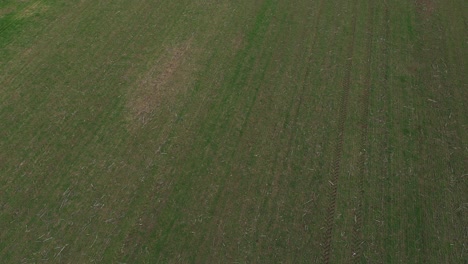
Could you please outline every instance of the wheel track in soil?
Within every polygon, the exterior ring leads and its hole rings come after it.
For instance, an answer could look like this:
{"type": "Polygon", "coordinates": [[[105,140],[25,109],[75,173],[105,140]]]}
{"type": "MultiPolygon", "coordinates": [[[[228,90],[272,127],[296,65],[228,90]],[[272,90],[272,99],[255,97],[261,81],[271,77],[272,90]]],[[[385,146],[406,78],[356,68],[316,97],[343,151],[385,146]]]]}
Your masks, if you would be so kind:
{"type": "Polygon", "coordinates": [[[368,144],[368,124],[370,100],[370,91],[372,88],[372,69],[371,69],[373,57],[373,47],[372,49],[374,30],[374,1],[369,1],[369,17],[367,23],[367,32],[368,36],[366,44],[366,64],[364,80],[364,87],[361,104],[361,121],[360,142],[358,164],[358,202],[355,214],[355,223],[353,227],[353,235],[351,249],[352,263],[359,263],[363,245],[365,241],[362,234],[363,218],[362,220],[363,202],[365,195],[364,185],[367,172],[366,171],[366,162],[368,158],[367,152],[368,144]]]}
{"type": "Polygon", "coordinates": [[[344,71],[344,77],[342,83],[342,95],[338,119],[338,124],[336,144],[334,153],[332,159],[332,169],[331,176],[329,180],[330,185],[328,190],[329,202],[326,210],[325,223],[325,231],[322,246],[323,247],[322,256],[323,263],[330,263],[331,253],[331,247],[334,223],[334,218],[336,210],[337,191],[339,180],[339,175],[341,171],[341,163],[343,152],[343,146],[345,130],[345,123],[347,118],[348,112],[349,92],[351,84],[351,72],[353,65],[353,60],[354,46],[356,27],[357,0],[354,0],[352,6],[351,38],[347,50],[347,59],[344,71]]]}

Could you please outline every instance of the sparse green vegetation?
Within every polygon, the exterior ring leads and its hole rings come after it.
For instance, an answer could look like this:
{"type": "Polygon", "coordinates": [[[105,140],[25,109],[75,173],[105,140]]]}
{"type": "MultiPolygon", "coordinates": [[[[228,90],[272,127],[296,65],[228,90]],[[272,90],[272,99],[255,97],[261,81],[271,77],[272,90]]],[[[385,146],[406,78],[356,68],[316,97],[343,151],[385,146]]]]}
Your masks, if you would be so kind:
{"type": "Polygon", "coordinates": [[[463,263],[467,261],[468,192],[467,134],[467,44],[464,2],[460,0],[374,1],[367,0],[299,1],[268,0],[248,1],[191,0],[165,1],[83,0],[61,1],[0,1],[0,227],[0,263],[431,263],[463,263]]]}

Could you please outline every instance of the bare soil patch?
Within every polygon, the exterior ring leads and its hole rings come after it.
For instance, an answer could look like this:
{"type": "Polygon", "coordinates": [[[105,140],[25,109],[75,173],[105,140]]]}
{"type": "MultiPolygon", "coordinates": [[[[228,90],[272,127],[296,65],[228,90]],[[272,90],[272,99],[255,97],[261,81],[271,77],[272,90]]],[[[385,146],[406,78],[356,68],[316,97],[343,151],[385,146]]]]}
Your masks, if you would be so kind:
{"type": "Polygon", "coordinates": [[[416,3],[417,11],[426,18],[427,18],[431,17],[435,10],[435,2],[434,4],[433,0],[416,0],[416,3]]]}
{"type": "Polygon", "coordinates": [[[169,101],[182,91],[186,89],[186,85],[181,84],[189,72],[181,70],[184,63],[191,52],[192,38],[167,50],[148,72],[143,75],[137,82],[135,86],[130,92],[129,98],[127,104],[130,115],[131,123],[135,125],[144,125],[150,120],[152,115],[160,109],[162,105],[167,105],[169,101]]]}
{"type": "Polygon", "coordinates": [[[239,33],[234,37],[234,38],[232,42],[233,49],[234,53],[236,53],[243,48],[245,44],[244,35],[245,34],[239,33]]]}

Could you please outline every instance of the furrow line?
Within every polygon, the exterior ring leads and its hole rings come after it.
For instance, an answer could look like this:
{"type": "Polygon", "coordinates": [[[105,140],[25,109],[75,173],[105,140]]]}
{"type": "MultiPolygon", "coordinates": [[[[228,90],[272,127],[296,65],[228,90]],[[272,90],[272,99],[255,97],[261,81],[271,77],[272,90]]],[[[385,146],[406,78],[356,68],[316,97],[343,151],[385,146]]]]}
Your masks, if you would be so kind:
{"type": "MultiPolygon", "coordinates": [[[[388,4],[386,1],[384,4],[384,18],[383,16],[384,36],[382,46],[383,70],[382,77],[383,117],[384,130],[383,137],[382,165],[381,176],[386,180],[381,183],[381,208],[382,212],[387,212],[391,215],[391,207],[388,199],[385,197],[389,191],[388,180],[390,176],[391,164],[390,127],[391,118],[390,114],[391,110],[389,84],[389,51],[390,29],[390,13],[388,4]]],[[[390,243],[386,234],[382,234],[382,242],[381,251],[382,259],[387,262],[392,260],[387,258],[386,252],[390,243]]]]}
{"type": "MultiPolygon", "coordinates": [[[[311,64],[314,58],[314,53],[313,51],[316,46],[319,27],[323,16],[324,0],[321,0],[315,15],[316,15],[315,22],[315,26],[313,30],[312,43],[309,49],[307,50],[308,54],[306,60],[307,65],[304,76],[302,76],[302,82],[299,87],[296,88],[295,93],[300,95],[296,106],[294,99],[292,99],[286,115],[291,115],[291,125],[289,125],[289,118],[287,117],[283,124],[283,129],[281,131],[281,138],[287,138],[287,144],[286,151],[279,152],[276,156],[272,171],[273,176],[271,186],[271,196],[267,203],[267,215],[271,215],[269,223],[271,227],[269,230],[276,228],[274,224],[276,220],[278,212],[275,210],[274,205],[277,204],[280,188],[280,181],[283,173],[283,169],[290,169],[290,162],[288,158],[291,154],[293,141],[296,137],[297,132],[295,130],[299,115],[300,109],[303,103],[303,99],[307,80],[311,72],[311,64]],[[290,132],[286,131],[289,126],[290,132]],[[278,162],[278,160],[283,160],[283,162],[278,162]]],[[[260,241],[259,246],[261,249],[264,245],[260,241]]]]}
{"type": "Polygon", "coordinates": [[[353,229],[353,243],[351,247],[352,253],[352,263],[359,263],[363,245],[365,241],[364,241],[362,233],[363,219],[362,220],[363,202],[365,195],[364,185],[367,174],[366,167],[366,162],[368,158],[367,150],[368,148],[368,130],[369,108],[370,103],[369,98],[370,91],[372,88],[371,76],[372,72],[371,70],[373,55],[373,50],[372,46],[373,44],[374,22],[374,1],[369,1],[369,18],[367,23],[368,29],[367,28],[368,37],[366,45],[366,60],[367,62],[364,83],[364,87],[361,104],[361,124],[360,143],[358,165],[358,204],[355,213],[355,223],[353,229]]]}
{"type": "MultiPolygon", "coordinates": [[[[292,114],[292,125],[290,125],[291,130],[289,136],[288,140],[288,144],[286,148],[285,157],[289,157],[292,150],[292,145],[297,133],[295,130],[299,115],[300,110],[302,106],[307,81],[310,75],[311,71],[311,64],[313,60],[314,56],[313,51],[316,45],[317,41],[317,36],[322,15],[322,11],[324,6],[324,1],[322,0],[317,11],[317,17],[315,21],[316,26],[313,33],[312,42],[307,58],[307,62],[306,71],[303,77],[301,86],[295,94],[299,94],[299,99],[296,107],[293,101],[289,110],[292,114]]],[[[275,174],[273,186],[274,186],[271,202],[273,203],[276,199],[278,188],[279,179],[281,175],[281,170],[282,169],[278,168],[275,174]]],[[[283,168],[286,168],[290,167],[290,159],[285,158],[283,162],[283,168]]]]}
{"type": "MultiPolygon", "coordinates": [[[[268,18],[268,11],[275,12],[277,1],[268,0],[264,2],[257,16],[253,31],[250,31],[251,38],[250,42],[245,49],[239,56],[245,58],[249,57],[248,54],[256,45],[262,45],[266,32],[270,26],[270,18],[268,18]],[[261,29],[263,25],[266,29],[261,29]]],[[[225,207],[227,199],[224,193],[226,186],[226,178],[224,177],[220,183],[220,187],[209,207],[209,210],[213,216],[221,214],[225,207]]],[[[247,82],[246,77],[242,76],[242,73],[251,73],[251,68],[254,61],[249,61],[246,67],[242,61],[238,61],[237,68],[229,84],[230,90],[237,85],[241,87],[245,86],[247,82]]],[[[243,137],[243,129],[245,129],[244,125],[242,125],[233,148],[234,149],[226,160],[231,161],[238,155],[238,150],[243,137]]],[[[199,253],[204,253],[202,249],[209,243],[207,236],[203,235],[199,244],[199,251],[196,262],[206,262],[207,256],[199,253]]],[[[233,90],[231,93],[227,93],[223,95],[222,100],[223,104],[229,104],[230,97],[233,105],[242,99],[238,90],[236,95],[233,90]]],[[[213,135],[220,130],[224,129],[230,124],[225,124],[216,128],[204,128],[204,130],[210,130],[210,134],[213,135]]],[[[223,174],[227,176],[233,167],[233,164],[228,164],[224,167],[223,174]]],[[[217,125],[223,118],[223,114],[221,113],[214,118],[217,125]]],[[[214,217],[211,221],[212,223],[216,222],[218,217],[214,217]]],[[[226,114],[233,111],[228,109],[224,111],[226,114]]],[[[207,145],[211,144],[211,139],[205,143],[207,145]]],[[[215,109],[217,105],[213,105],[210,110],[215,109]]],[[[224,121],[220,123],[228,122],[230,121],[224,121]]],[[[246,118],[244,122],[248,122],[246,118]]]]}
{"type": "Polygon", "coordinates": [[[345,130],[345,123],[347,118],[348,112],[349,93],[351,84],[351,74],[353,63],[354,44],[356,27],[356,12],[357,0],[353,1],[353,10],[351,26],[351,39],[348,46],[347,53],[348,55],[344,71],[345,71],[342,83],[342,95],[338,119],[338,123],[336,144],[333,158],[332,169],[328,194],[329,198],[329,202],[327,208],[325,220],[325,232],[322,245],[322,259],[324,263],[330,263],[332,238],[333,233],[335,210],[336,212],[336,205],[339,177],[341,170],[341,163],[343,151],[343,146],[345,130]]]}

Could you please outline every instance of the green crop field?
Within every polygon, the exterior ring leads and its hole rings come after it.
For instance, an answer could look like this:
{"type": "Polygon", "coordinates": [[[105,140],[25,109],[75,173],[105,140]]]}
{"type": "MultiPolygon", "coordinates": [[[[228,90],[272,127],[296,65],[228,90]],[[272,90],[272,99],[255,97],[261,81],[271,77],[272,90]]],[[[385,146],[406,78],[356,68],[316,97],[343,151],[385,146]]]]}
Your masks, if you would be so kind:
{"type": "Polygon", "coordinates": [[[112,0],[1,0],[0,5],[0,263],[424,263],[468,263],[468,61],[467,6],[464,0],[298,0],[294,1],[278,0],[112,0]]]}

